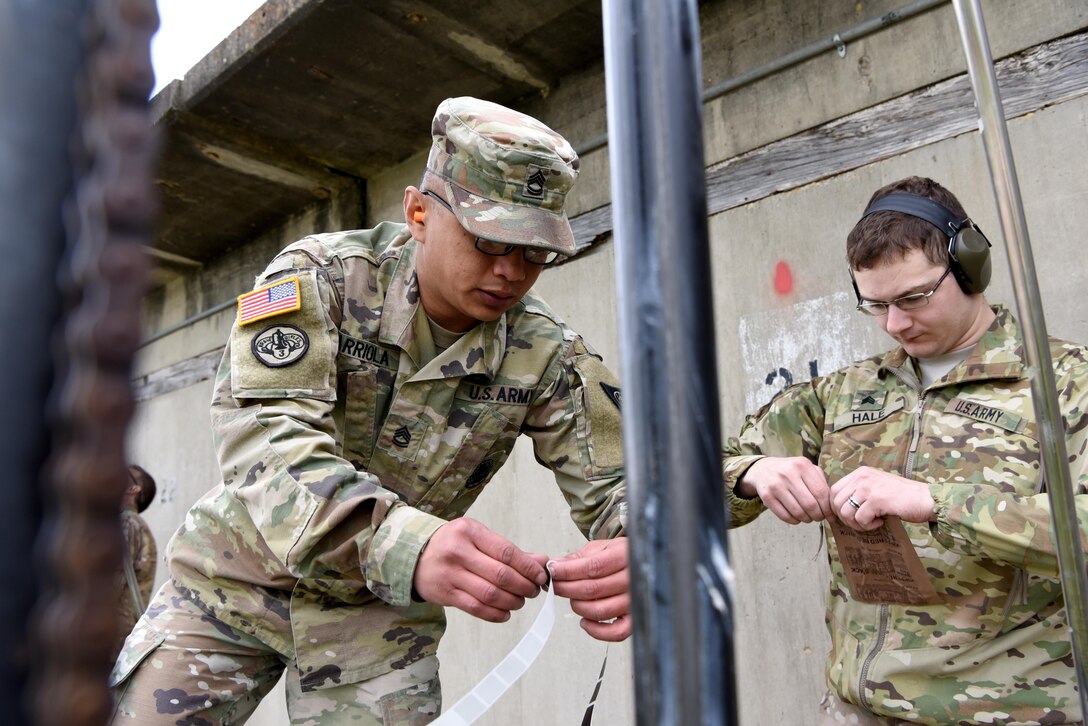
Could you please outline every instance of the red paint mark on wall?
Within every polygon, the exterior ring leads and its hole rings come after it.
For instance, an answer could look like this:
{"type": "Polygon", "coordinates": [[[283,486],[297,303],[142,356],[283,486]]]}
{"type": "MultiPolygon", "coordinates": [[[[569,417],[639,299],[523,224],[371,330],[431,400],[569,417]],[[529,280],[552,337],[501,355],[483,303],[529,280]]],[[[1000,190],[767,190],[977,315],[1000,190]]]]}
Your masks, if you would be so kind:
{"type": "Polygon", "coordinates": [[[780,295],[785,295],[790,293],[793,288],[793,278],[791,270],[788,264],[783,261],[779,261],[776,266],[774,277],[774,289],[780,295]]]}

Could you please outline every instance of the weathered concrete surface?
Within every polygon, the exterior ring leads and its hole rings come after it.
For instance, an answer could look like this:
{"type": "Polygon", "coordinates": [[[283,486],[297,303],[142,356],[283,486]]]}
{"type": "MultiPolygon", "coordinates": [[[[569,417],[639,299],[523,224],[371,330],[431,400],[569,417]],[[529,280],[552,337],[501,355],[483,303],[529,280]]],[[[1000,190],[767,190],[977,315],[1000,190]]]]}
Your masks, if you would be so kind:
{"type": "MultiPolygon", "coordinates": [[[[181,82],[170,86],[154,101],[173,144],[159,182],[168,193],[159,248],[196,259],[201,266],[166,265],[145,309],[149,335],[244,292],[273,251],[305,234],[399,218],[403,187],[419,180],[432,110],[442,97],[469,92],[512,104],[551,123],[578,147],[605,131],[598,2],[567,2],[547,6],[490,2],[459,4],[458,18],[445,17],[439,3],[271,2],[181,82]],[[533,82],[548,78],[546,95],[533,82]]],[[[967,97],[934,95],[961,83],[965,65],[950,3],[848,45],[845,59],[832,51],[708,102],[703,112],[709,182],[721,203],[709,219],[714,263],[716,324],[723,431],[734,434],[746,413],[784,385],[886,347],[881,333],[853,311],[843,254],[845,236],[874,188],[907,174],[932,175],[954,190],[996,245],[992,300],[1011,302],[1011,289],[986,164],[967,97]],[[787,291],[773,284],[786,268],[792,284],[787,291]]],[[[1083,73],[1088,6],[1080,0],[983,2],[995,55],[1009,67],[1002,85],[1023,82],[1032,90],[1009,123],[1051,333],[1088,341],[1082,239],[1088,224],[1088,74],[1083,73]]],[[[815,527],[790,527],[768,517],[729,536],[738,577],[737,620],[741,724],[814,724],[827,640],[823,625],[825,554],[815,527]]],[[[162,546],[187,509],[216,479],[206,412],[211,382],[182,376],[183,365],[223,346],[233,312],[227,309],[145,347],[136,382],[176,380],[142,402],[131,440],[132,455],[159,478],[164,494],[147,514],[162,546]]],[[[785,0],[717,0],[701,3],[705,87],[906,4],[890,0],[796,3],[785,0]]],[[[608,154],[627,152],[606,147],[587,152],[570,205],[576,228],[602,235],[594,248],[543,275],[537,289],[619,370],[608,154]]],[[[552,643],[526,677],[480,724],[544,726],[578,722],[605,648],[583,635],[564,604],[552,643]]],[[[470,513],[526,548],[560,555],[581,545],[549,474],[534,463],[529,447],[522,445],[470,513]]],[[[506,626],[484,625],[454,611],[441,653],[447,702],[452,703],[518,640],[539,607],[532,602],[506,626]]],[[[630,646],[611,647],[608,673],[594,721],[600,724],[633,724],[630,646]]],[[[281,700],[273,695],[252,723],[286,724],[281,700]]]]}
{"type": "Polygon", "coordinates": [[[467,4],[399,0],[369,3],[346,0],[272,0],[259,9],[182,80],[170,84],[154,99],[154,110],[168,134],[160,181],[165,206],[157,246],[168,253],[203,262],[283,222],[300,208],[321,202],[337,190],[404,160],[426,143],[433,108],[448,95],[475,95],[509,103],[528,94],[548,95],[565,76],[601,56],[600,3],[581,0],[559,0],[542,5],[489,0],[467,4]]]}

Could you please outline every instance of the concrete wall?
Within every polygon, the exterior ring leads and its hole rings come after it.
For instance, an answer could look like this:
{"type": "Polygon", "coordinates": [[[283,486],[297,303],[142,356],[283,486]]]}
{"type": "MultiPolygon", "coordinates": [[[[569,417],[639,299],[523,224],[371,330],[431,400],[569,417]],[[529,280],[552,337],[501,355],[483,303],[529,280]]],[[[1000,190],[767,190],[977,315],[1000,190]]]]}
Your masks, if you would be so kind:
{"type": "MultiPolygon", "coordinates": [[[[920,126],[901,113],[926,100],[916,93],[963,73],[965,65],[950,4],[850,44],[844,58],[832,51],[708,103],[704,118],[708,168],[729,181],[733,165],[784,148],[805,150],[846,122],[877,109],[880,124],[870,129],[895,139],[886,149],[863,133],[832,148],[832,161],[851,154],[860,160],[830,172],[821,167],[793,172],[769,163],[762,176],[782,179],[779,193],[755,192],[739,203],[722,203],[709,220],[714,262],[716,324],[723,432],[736,433],[744,414],[767,400],[789,378],[798,381],[888,346],[875,326],[855,313],[843,258],[844,239],[874,188],[909,174],[931,175],[953,190],[995,244],[991,301],[1012,303],[1011,286],[985,158],[969,107],[920,126]],[[789,291],[775,290],[775,274],[788,267],[793,280],[789,291]],[[962,130],[929,134],[943,123],[961,122],[962,130]]],[[[741,724],[815,724],[815,705],[823,692],[825,553],[815,526],[790,527],[768,516],[729,536],[738,579],[736,628],[741,724]]],[[[1088,96],[1074,88],[1055,102],[1043,100],[1008,123],[1051,334],[1088,341],[1088,314],[1081,303],[1086,277],[1079,247],[1088,219],[1088,96]]],[[[710,86],[901,5],[896,2],[793,3],[784,0],[706,2],[702,7],[704,86],[710,86]]],[[[148,300],[150,333],[244,291],[274,250],[304,233],[398,217],[403,186],[416,183],[426,153],[367,180],[367,210],[343,198],[199,270],[169,278],[148,300]]],[[[142,401],[131,439],[132,457],[159,478],[160,496],[148,517],[162,547],[190,504],[217,480],[206,416],[211,383],[206,378],[142,401]]],[[[480,723],[546,725],[578,722],[606,648],[581,633],[575,616],[561,602],[556,630],[539,663],[480,723]]],[[[561,555],[582,544],[550,477],[534,460],[529,446],[522,444],[469,513],[529,550],[561,555]]],[[[613,245],[609,239],[583,255],[542,275],[537,289],[619,372],[613,245]]],[[[452,704],[517,642],[539,608],[532,602],[507,625],[489,625],[451,611],[449,632],[440,649],[446,702],[452,704]]],[[[1085,31],[1088,8],[1081,0],[984,1],[993,52],[999,58],[1085,31]]],[[[603,69],[595,66],[566,80],[546,98],[530,99],[522,107],[551,124],[577,146],[605,130],[603,69]]],[[[233,311],[227,311],[145,347],[138,374],[143,382],[223,345],[233,311]]],[[[609,647],[608,670],[596,713],[597,724],[634,723],[630,643],[609,647]]],[[[570,212],[576,215],[609,203],[608,148],[587,153],[570,212]]],[[[253,723],[286,723],[281,704],[269,702],[253,723]]]]}

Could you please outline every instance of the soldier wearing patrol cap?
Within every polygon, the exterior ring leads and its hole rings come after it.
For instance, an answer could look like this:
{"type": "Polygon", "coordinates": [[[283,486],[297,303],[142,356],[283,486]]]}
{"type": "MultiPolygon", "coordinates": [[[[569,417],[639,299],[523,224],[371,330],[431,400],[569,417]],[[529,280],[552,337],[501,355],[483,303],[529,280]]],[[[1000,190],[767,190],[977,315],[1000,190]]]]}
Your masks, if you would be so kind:
{"type": "Polygon", "coordinates": [[[464,514],[524,433],[532,439],[537,459],[552,469],[577,524],[592,542],[555,565],[555,593],[569,598],[591,636],[615,641],[628,636],[624,490],[617,382],[590,347],[530,290],[545,264],[576,249],[563,204],[578,172],[578,158],[565,140],[537,119],[472,97],[442,101],[432,122],[433,142],[423,180],[404,191],[405,223],[381,223],[373,229],[309,236],[285,248],[244,296],[215,384],[211,418],[223,481],[194,505],[166,550],[170,576],[125,644],[111,679],[119,697],[115,724],[242,723],[284,670],[293,723],[423,724],[441,711],[436,649],[444,628],[443,606],[456,607],[487,621],[502,622],[546,583],[545,554],[528,553],[464,514]]]}
{"type": "MultiPolygon", "coordinates": [[[[786,523],[822,522],[832,574],[826,619],[832,644],[827,663],[828,693],[821,705],[821,726],[1083,724],[1040,454],[1027,362],[1018,325],[1006,308],[988,304],[983,294],[990,276],[989,244],[950,192],[928,178],[910,177],[878,190],[847,239],[847,255],[859,311],[868,314],[899,345],[888,352],[786,389],[747,422],[739,437],[728,442],[725,470],[734,525],[746,524],[768,508],[786,523]],[[870,579],[881,574],[872,564],[877,540],[899,544],[906,566],[895,568],[880,591],[852,574],[869,566],[870,579]]],[[[1050,344],[1081,528],[1081,547],[1088,548],[1088,349],[1052,338],[1050,344]]]]}

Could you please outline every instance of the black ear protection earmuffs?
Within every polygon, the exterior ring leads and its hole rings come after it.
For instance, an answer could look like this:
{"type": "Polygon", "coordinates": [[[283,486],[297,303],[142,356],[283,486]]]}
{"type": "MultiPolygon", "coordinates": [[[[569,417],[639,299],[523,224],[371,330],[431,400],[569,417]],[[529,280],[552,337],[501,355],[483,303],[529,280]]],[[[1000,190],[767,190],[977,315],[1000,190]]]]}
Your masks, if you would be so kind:
{"type": "Polygon", "coordinates": [[[990,243],[980,229],[969,219],[960,219],[944,206],[926,197],[905,193],[892,193],[878,199],[863,213],[862,218],[879,211],[895,211],[927,221],[949,237],[948,250],[951,270],[961,289],[968,295],[980,293],[986,289],[991,277],[990,243]]]}

